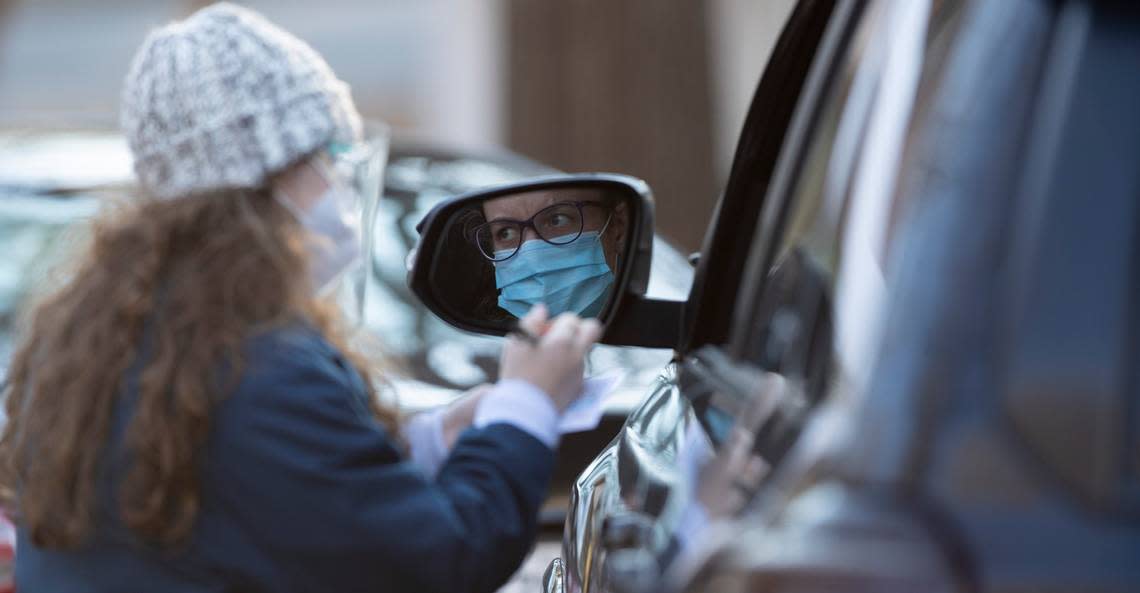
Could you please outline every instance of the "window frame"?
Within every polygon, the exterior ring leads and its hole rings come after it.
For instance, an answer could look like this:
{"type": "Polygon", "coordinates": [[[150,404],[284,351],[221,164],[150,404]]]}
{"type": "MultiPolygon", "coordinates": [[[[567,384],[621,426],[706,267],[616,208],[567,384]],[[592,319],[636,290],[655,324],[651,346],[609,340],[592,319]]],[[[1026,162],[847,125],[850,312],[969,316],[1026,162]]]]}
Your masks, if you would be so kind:
{"type": "Polygon", "coordinates": [[[868,8],[868,3],[856,0],[839,3],[805,85],[803,98],[797,108],[761,210],[756,232],[751,243],[737,297],[731,313],[733,331],[727,341],[727,351],[737,359],[746,355],[747,345],[757,331],[755,318],[781,238],[788,218],[794,209],[793,198],[803,167],[808,159],[813,140],[820,123],[820,117],[837,79],[836,73],[842,66],[858,29],[868,8]]]}
{"type": "Polygon", "coordinates": [[[762,215],[789,139],[796,133],[796,115],[818,90],[820,74],[814,72],[816,63],[834,51],[837,40],[831,31],[850,19],[854,6],[863,3],[856,0],[800,0],[792,12],[761,76],[737,144],[734,160],[726,187],[714,210],[701,252],[691,291],[684,307],[682,325],[682,339],[676,351],[682,356],[707,344],[720,345],[728,341],[733,323],[733,311],[739,295],[750,246],[754,237],[763,235],[762,215]]]}

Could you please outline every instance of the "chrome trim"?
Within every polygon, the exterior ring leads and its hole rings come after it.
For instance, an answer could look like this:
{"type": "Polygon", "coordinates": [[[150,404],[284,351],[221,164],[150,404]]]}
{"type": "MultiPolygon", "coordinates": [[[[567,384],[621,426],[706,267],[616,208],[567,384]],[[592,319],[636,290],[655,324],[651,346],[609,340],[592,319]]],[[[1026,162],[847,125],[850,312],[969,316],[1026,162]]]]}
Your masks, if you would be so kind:
{"type": "MultiPolygon", "coordinates": [[[[663,550],[679,516],[679,510],[688,494],[687,488],[677,488],[686,481],[676,462],[687,428],[697,422],[692,409],[678,388],[675,365],[671,365],[651,386],[648,395],[630,416],[617,436],[585,469],[572,486],[562,548],[563,584],[566,593],[589,593],[613,590],[611,578],[606,568],[607,549],[605,528],[610,517],[626,516],[640,518],[644,526],[639,535],[647,552],[655,555],[663,550]]],[[[623,560],[619,573],[628,574],[633,565],[623,560]]]]}
{"type": "Polygon", "coordinates": [[[541,580],[543,593],[564,593],[564,566],[561,558],[555,557],[545,570],[541,580]]]}

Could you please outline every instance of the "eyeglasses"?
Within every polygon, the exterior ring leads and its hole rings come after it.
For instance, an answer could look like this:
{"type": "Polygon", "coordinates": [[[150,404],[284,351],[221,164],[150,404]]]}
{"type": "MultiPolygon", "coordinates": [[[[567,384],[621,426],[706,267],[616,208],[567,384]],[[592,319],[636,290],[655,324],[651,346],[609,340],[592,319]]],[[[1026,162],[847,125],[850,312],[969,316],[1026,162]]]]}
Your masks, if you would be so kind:
{"type": "Polygon", "coordinates": [[[493,262],[500,262],[511,258],[517,253],[523,242],[525,230],[529,228],[534,230],[536,235],[546,243],[554,245],[565,245],[576,241],[583,233],[587,216],[585,209],[597,209],[606,215],[602,226],[603,230],[612,216],[612,210],[607,206],[597,202],[586,201],[559,202],[541,210],[525,221],[506,219],[498,219],[481,224],[472,230],[471,236],[484,257],[493,262]]]}

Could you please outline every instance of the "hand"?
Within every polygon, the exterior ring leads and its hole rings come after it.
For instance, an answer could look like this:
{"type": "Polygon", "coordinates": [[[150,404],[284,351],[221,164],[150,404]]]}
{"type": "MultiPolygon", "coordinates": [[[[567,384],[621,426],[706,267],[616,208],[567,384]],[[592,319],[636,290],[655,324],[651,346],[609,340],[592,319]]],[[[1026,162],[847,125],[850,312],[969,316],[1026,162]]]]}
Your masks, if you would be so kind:
{"type": "Polygon", "coordinates": [[[770,469],[763,459],[752,455],[753,434],[739,426],[734,426],[715,458],[700,471],[696,494],[697,500],[703,505],[709,519],[714,520],[731,518],[743,509],[770,469]]]}
{"type": "Polygon", "coordinates": [[[442,417],[442,436],[447,450],[451,449],[461,433],[473,423],[475,412],[478,405],[482,398],[491,388],[491,384],[481,384],[465,392],[449,404],[442,417]]]}
{"type": "Polygon", "coordinates": [[[582,319],[570,313],[561,314],[552,322],[548,321],[546,308],[542,305],[536,305],[519,322],[520,328],[537,338],[533,344],[517,337],[511,337],[504,348],[501,360],[501,379],[523,379],[546,393],[558,411],[562,411],[578,398],[582,391],[585,356],[601,336],[602,325],[594,319],[582,319]]]}
{"type": "Polygon", "coordinates": [[[721,519],[733,517],[745,508],[771,469],[767,462],[754,454],[753,449],[757,432],[770,416],[775,405],[785,397],[785,391],[789,388],[782,376],[772,373],[765,373],[756,384],[752,397],[736,419],[730,432],[717,454],[700,472],[697,489],[697,498],[704,506],[710,519],[721,519]]]}

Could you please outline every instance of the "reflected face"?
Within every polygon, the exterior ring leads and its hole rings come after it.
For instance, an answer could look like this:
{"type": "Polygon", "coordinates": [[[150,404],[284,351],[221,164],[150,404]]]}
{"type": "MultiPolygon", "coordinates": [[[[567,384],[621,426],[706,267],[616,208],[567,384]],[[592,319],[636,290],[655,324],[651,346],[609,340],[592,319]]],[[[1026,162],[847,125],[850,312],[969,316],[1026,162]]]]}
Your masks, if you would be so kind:
{"type": "Polygon", "coordinates": [[[524,315],[534,304],[544,303],[553,316],[568,311],[584,316],[598,316],[609,301],[625,244],[630,206],[609,189],[594,187],[569,187],[520,192],[484,201],[480,206],[482,214],[465,235],[483,259],[491,262],[496,291],[495,300],[499,309],[517,317],[524,315]]]}
{"type": "Polygon", "coordinates": [[[628,216],[624,203],[613,205],[600,190],[568,188],[515,194],[483,202],[483,212],[487,225],[482,229],[479,239],[480,247],[489,255],[496,254],[504,258],[521,245],[531,241],[544,241],[555,245],[570,244],[583,233],[603,233],[601,240],[607,263],[613,270],[624,239],[628,216]]]}

